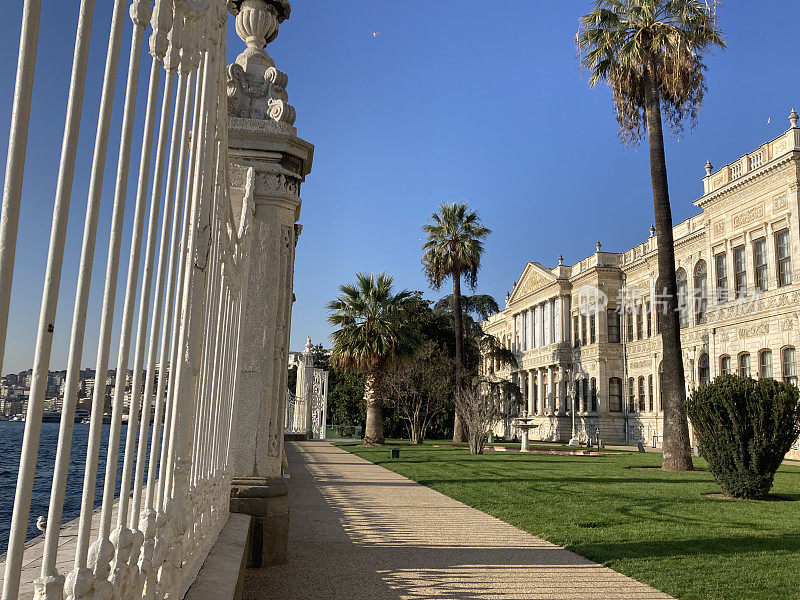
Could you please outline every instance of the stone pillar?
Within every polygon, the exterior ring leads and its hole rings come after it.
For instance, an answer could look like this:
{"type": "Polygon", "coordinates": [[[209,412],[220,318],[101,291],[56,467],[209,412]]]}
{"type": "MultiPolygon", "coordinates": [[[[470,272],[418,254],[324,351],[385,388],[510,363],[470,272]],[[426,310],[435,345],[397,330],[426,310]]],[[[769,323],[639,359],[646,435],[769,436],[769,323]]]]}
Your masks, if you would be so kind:
{"type": "Polygon", "coordinates": [[[288,351],[293,293],[295,248],[300,229],[297,223],[301,208],[300,186],[311,169],[314,147],[296,136],[294,109],[289,105],[286,90],[287,76],[276,69],[273,60],[263,48],[277,36],[279,25],[290,16],[291,7],[287,0],[234,0],[227,5],[236,17],[236,31],[247,47],[227,70],[229,180],[233,213],[239,215],[245,199],[253,204],[250,256],[240,348],[240,369],[233,411],[230,455],[232,474],[231,511],[251,515],[251,546],[248,563],[251,567],[285,563],[288,538],[288,489],[282,476],[284,460],[283,436],[288,367],[288,351]]]}
{"type": "Polygon", "coordinates": [[[545,373],[544,369],[539,368],[537,373],[538,379],[538,396],[539,400],[537,410],[537,414],[543,415],[545,411],[544,407],[546,400],[545,373]]]}
{"type": "Polygon", "coordinates": [[[311,416],[312,403],[311,398],[313,393],[314,375],[314,367],[311,355],[312,345],[310,336],[308,336],[305,348],[301,356],[301,364],[298,365],[295,395],[297,403],[294,415],[294,422],[292,426],[293,431],[300,434],[304,433],[310,438],[310,432],[312,427],[311,416]]]}
{"type": "Polygon", "coordinates": [[[527,373],[528,386],[527,405],[527,413],[529,417],[534,414],[535,405],[534,404],[534,370],[528,370],[527,373]]]}
{"type": "Polygon", "coordinates": [[[528,338],[528,349],[531,350],[535,348],[535,338],[534,331],[535,325],[534,312],[532,308],[528,308],[526,312],[527,313],[528,331],[527,330],[528,338]]]}

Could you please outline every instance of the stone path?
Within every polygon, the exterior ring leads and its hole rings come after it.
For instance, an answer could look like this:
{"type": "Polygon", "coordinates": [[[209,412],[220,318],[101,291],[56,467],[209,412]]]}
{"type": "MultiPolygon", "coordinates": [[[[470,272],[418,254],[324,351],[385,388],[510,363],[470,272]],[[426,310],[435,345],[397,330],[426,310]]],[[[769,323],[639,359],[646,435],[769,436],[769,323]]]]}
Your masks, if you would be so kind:
{"type": "Polygon", "coordinates": [[[290,508],[291,512],[289,564],[248,572],[244,600],[290,599],[295,600],[451,599],[455,600],[600,599],[653,600],[671,597],[523,531],[324,442],[287,442],[290,475],[290,508]]]}

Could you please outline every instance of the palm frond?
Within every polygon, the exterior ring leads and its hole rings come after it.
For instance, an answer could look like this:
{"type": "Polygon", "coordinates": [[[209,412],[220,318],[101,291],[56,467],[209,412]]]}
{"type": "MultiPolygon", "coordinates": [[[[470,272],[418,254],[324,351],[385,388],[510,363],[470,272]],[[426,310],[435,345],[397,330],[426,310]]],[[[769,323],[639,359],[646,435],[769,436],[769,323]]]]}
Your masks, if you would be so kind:
{"type": "Polygon", "coordinates": [[[624,141],[636,143],[642,139],[646,128],[644,105],[644,79],[646,71],[656,84],[668,126],[678,134],[687,122],[692,126],[696,123],[706,90],[704,54],[715,48],[725,48],[725,42],[718,24],[716,11],[700,0],[596,0],[593,11],[581,17],[576,42],[581,67],[589,72],[589,86],[605,83],[611,88],[616,118],[620,126],[620,135],[624,141]]]}
{"type": "Polygon", "coordinates": [[[423,232],[428,236],[423,246],[423,270],[433,289],[439,289],[446,279],[455,276],[463,276],[470,287],[475,288],[483,250],[483,241],[492,231],[483,226],[477,212],[470,210],[466,203],[442,203],[438,212],[431,215],[429,223],[423,226],[423,232]]]}

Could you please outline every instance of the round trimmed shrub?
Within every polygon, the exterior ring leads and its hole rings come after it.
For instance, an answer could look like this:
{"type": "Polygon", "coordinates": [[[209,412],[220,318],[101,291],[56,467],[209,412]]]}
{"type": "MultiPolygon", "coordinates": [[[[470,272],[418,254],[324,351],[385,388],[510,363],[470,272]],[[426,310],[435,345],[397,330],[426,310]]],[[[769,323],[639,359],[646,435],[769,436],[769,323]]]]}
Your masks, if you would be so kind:
{"type": "Polygon", "coordinates": [[[717,482],[726,494],[737,498],[760,499],[767,495],[772,485],[775,473],[784,457],[800,434],[799,391],[793,385],[769,379],[756,380],[732,375],[723,375],[695,391],[687,401],[687,413],[691,421],[699,448],[717,482]]]}

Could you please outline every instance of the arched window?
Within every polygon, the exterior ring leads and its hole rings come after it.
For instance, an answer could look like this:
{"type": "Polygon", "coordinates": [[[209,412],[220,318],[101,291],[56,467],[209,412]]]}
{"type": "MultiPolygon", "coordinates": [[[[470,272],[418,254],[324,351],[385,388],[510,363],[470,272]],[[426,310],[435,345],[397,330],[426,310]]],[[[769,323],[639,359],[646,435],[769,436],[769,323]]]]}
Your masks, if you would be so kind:
{"type": "Polygon", "coordinates": [[[702,324],[706,322],[707,292],[707,269],[705,260],[700,260],[695,267],[694,290],[696,324],[702,324]]]}
{"type": "Polygon", "coordinates": [[[759,354],[759,378],[773,378],[773,363],[771,350],[762,350],[759,354]]]}
{"type": "Polygon", "coordinates": [[[710,380],[709,358],[707,354],[703,353],[701,356],[698,363],[698,380],[700,386],[708,384],[710,380]]]}
{"type": "Polygon", "coordinates": [[[739,355],[739,362],[738,360],[739,367],[739,376],[748,378],[751,377],[750,358],[750,353],[743,353],[739,355]]]}
{"type": "Polygon", "coordinates": [[[797,375],[796,352],[795,348],[791,347],[788,347],[782,350],[783,370],[783,380],[796,386],[798,383],[797,375]]]}
{"type": "Polygon", "coordinates": [[[638,403],[638,409],[640,412],[644,412],[646,407],[645,400],[645,381],[643,376],[638,377],[638,396],[639,394],[638,403]]]}
{"type": "Polygon", "coordinates": [[[732,374],[731,360],[730,356],[725,355],[720,358],[720,375],[728,375],[732,374]]]}
{"type": "Polygon", "coordinates": [[[592,378],[590,383],[591,393],[591,411],[595,413],[598,411],[597,383],[596,378],[592,378]]]}
{"type": "Polygon", "coordinates": [[[628,384],[629,390],[629,401],[628,412],[635,412],[636,407],[635,396],[635,381],[633,378],[629,378],[628,384]]]}
{"type": "Polygon", "coordinates": [[[649,404],[648,408],[649,412],[653,412],[654,408],[654,393],[653,378],[652,374],[648,376],[648,398],[649,404]]]}
{"type": "Polygon", "coordinates": [[[683,328],[689,327],[688,294],[688,284],[686,271],[682,268],[679,268],[676,272],[677,290],[677,294],[679,314],[680,327],[683,328]]]}

